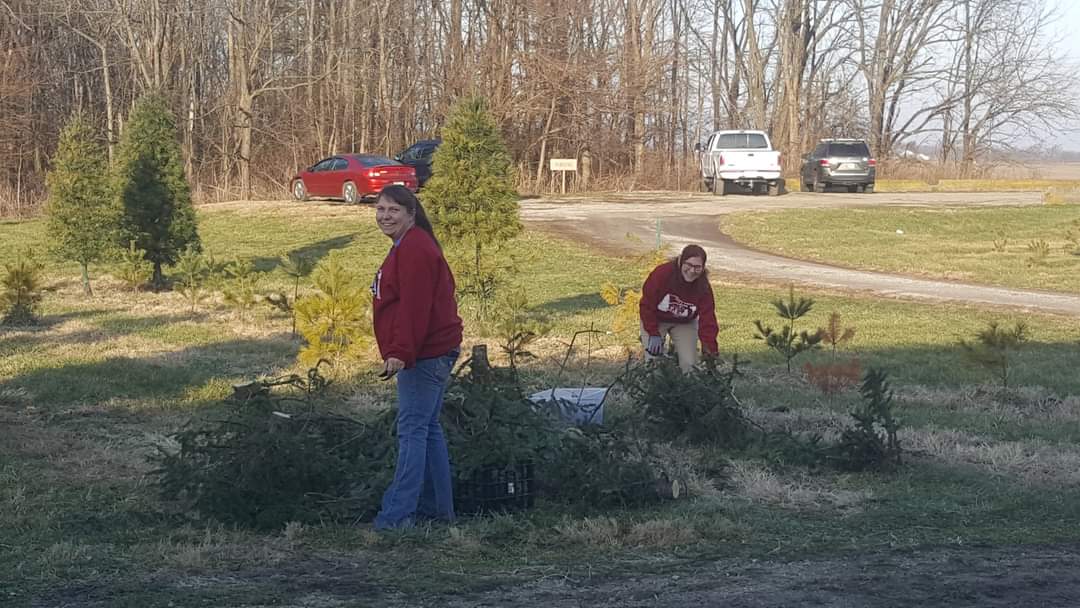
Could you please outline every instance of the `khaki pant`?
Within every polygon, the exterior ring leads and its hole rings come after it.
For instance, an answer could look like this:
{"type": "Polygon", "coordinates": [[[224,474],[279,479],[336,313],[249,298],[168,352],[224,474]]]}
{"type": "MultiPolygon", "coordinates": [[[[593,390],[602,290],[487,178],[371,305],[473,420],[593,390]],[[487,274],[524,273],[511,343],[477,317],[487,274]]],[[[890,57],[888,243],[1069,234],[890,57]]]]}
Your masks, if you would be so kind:
{"type": "MultiPolygon", "coordinates": [[[[677,323],[661,322],[657,324],[661,338],[669,336],[677,354],[679,365],[683,372],[688,373],[699,360],[698,335],[698,318],[686,323],[677,323]]],[[[642,325],[640,334],[643,347],[647,347],[649,336],[642,325]]],[[[645,355],[646,361],[657,358],[646,351],[645,355]]]]}

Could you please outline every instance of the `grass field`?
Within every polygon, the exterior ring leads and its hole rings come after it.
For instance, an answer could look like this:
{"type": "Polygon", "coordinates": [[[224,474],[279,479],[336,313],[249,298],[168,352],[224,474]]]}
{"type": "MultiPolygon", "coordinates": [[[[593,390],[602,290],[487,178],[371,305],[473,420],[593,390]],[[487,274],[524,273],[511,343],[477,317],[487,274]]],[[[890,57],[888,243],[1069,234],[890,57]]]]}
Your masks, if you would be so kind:
{"type": "MultiPolygon", "coordinates": [[[[0,331],[0,581],[0,604],[16,606],[353,606],[418,605],[421,598],[525,584],[587,571],[596,581],[657,572],[686,573],[696,563],[721,557],[774,558],[851,555],[878,549],[981,544],[1010,545],[1080,541],[1080,378],[1080,329],[1074,319],[994,312],[959,306],[930,306],[821,293],[801,328],[821,326],[833,310],[858,333],[845,354],[888,369],[896,387],[907,464],[893,475],[847,474],[772,467],[751,459],[733,461],[724,486],[691,479],[691,498],[648,509],[581,513],[547,502],[527,514],[468,520],[452,527],[426,527],[398,536],[375,535],[367,524],[292,525],[271,534],[237,530],[194,517],[159,501],[145,456],[188,420],[213,418],[234,381],[293,370],[299,343],[289,334],[289,319],[265,305],[242,322],[216,299],[192,314],[178,293],[129,293],[100,269],[94,272],[97,296],[83,298],[74,267],[50,260],[40,327],[0,331]],[[1012,391],[999,390],[989,372],[964,365],[958,344],[994,319],[1008,324],[1023,319],[1031,325],[1032,343],[1015,358],[1012,391]]],[[[319,203],[236,203],[199,208],[203,244],[219,258],[252,257],[266,288],[283,289],[290,283],[274,269],[281,254],[301,251],[320,258],[338,251],[366,282],[387,250],[387,240],[374,229],[371,208],[319,203]]],[[[554,328],[535,348],[540,357],[522,368],[527,385],[549,387],[574,330],[609,327],[613,313],[597,295],[603,281],[635,287],[640,279],[636,263],[581,249],[574,244],[527,231],[514,244],[519,284],[528,294],[533,313],[554,328]]],[[[752,338],[752,320],[780,325],[769,303],[781,290],[753,288],[716,278],[723,354],[738,353],[752,362],[736,389],[750,415],[764,425],[834,434],[858,399],[855,394],[823,397],[752,338]]],[[[604,334],[574,351],[569,383],[607,384],[620,370],[629,338],[604,334]]],[[[333,397],[349,410],[391,406],[390,387],[370,380],[374,359],[342,376],[333,397]]],[[[41,222],[0,223],[0,264],[30,245],[40,251],[41,222]]],[[[1076,218],[1075,208],[1043,208],[997,221],[1037,232],[1076,218]]],[[[1071,290],[1072,276],[1048,274],[1043,286],[1071,290]]],[[[702,453],[670,445],[668,459],[679,463],[702,453]]],[[[616,396],[609,415],[626,415],[627,402],[616,396]]],[[[469,323],[467,342],[491,341],[469,323]]],[[[860,225],[891,225],[848,212],[860,225]]],[[[786,226],[805,226],[801,219],[777,214],[786,226]]],[[[754,228],[764,218],[735,218],[754,228]]]]}
{"type": "Polygon", "coordinates": [[[748,213],[723,217],[722,229],[736,240],[755,248],[795,257],[859,268],[1002,286],[1075,292],[1080,289],[1080,205],[1045,205],[1032,208],[961,209],[957,208],[925,209],[789,210],[776,213],[748,213]],[[1038,257],[1032,244],[1041,241],[1046,244],[1046,256],[1038,257]]]}

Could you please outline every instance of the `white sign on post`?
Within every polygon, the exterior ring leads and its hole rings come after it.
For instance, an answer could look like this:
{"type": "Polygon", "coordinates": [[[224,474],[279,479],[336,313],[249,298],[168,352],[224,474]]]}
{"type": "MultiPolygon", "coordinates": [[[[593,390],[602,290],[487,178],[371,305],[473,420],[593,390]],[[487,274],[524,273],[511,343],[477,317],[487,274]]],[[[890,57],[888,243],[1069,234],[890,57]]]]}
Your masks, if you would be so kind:
{"type": "Polygon", "coordinates": [[[577,158],[566,159],[552,158],[549,161],[549,167],[552,172],[558,171],[562,173],[562,193],[565,194],[566,190],[566,172],[570,171],[575,172],[577,171],[577,158]]]}

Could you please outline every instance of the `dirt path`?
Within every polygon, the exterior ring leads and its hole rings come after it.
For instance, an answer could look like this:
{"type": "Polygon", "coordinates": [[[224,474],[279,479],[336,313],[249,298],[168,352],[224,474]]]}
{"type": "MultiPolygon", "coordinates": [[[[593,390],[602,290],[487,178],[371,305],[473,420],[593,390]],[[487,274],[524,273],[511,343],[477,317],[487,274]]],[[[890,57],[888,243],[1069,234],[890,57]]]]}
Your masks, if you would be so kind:
{"type": "Polygon", "coordinates": [[[623,608],[717,606],[729,608],[824,607],[940,607],[959,608],[1074,607],[1080,605],[1080,577],[1076,576],[1080,555],[1075,546],[974,548],[883,552],[855,556],[796,561],[722,560],[702,563],[683,571],[621,579],[593,580],[574,572],[514,588],[409,605],[455,608],[486,606],[544,606],[548,608],[623,608]]]}
{"type": "Polygon", "coordinates": [[[636,561],[604,564],[604,572],[639,572],[626,575],[599,574],[584,568],[569,571],[538,567],[533,573],[525,571],[491,573],[490,577],[463,575],[461,592],[422,596],[405,589],[384,587],[367,574],[362,557],[290,559],[274,567],[178,578],[166,575],[114,584],[103,581],[60,588],[28,604],[34,608],[59,607],[103,608],[128,604],[150,587],[161,597],[176,598],[167,605],[192,606],[306,608],[468,608],[513,606],[555,608],[681,608],[685,607],[768,608],[813,606],[823,608],[874,607],[961,608],[1060,608],[1080,606],[1080,545],[995,547],[945,547],[884,551],[800,560],[717,559],[636,561]],[[249,601],[237,601],[247,590],[255,592],[249,601]]]}
{"type": "Polygon", "coordinates": [[[549,198],[522,202],[522,218],[535,228],[588,242],[611,251],[626,252],[652,247],[658,237],[677,248],[689,242],[697,242],[707,249],[709,266],[714,272],[732,273],[774,283],[795,283],[906,299],[959,302],[1017,308],[1032,311],[1080,316],[1080,295],[1003,288],[848,269],[760,252],[737,244],[719,231],[720,215],[751,210],[885,206],[924,207],[971,207],[1041,205],[1040,193],[923,193],[903,194],[791,193],[781,197],[730,195],[722,198],[706,194],[664,192],[619,194],[601,196],[549,198]]]}

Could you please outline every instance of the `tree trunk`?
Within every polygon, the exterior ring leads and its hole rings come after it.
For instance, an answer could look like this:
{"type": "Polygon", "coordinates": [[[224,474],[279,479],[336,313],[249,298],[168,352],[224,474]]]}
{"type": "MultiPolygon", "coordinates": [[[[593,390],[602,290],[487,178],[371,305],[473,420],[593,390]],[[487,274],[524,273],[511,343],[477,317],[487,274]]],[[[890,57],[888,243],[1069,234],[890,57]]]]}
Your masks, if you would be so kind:
{"type": "Polygon", "coordinates": [[[88,264],[85,262],[80,262],[80,268],[84,295],[89,297],[94,296],[91,287],[88,270],[88,264]]]}

